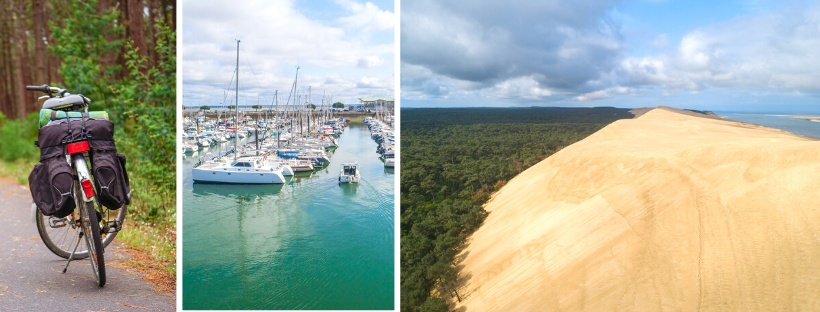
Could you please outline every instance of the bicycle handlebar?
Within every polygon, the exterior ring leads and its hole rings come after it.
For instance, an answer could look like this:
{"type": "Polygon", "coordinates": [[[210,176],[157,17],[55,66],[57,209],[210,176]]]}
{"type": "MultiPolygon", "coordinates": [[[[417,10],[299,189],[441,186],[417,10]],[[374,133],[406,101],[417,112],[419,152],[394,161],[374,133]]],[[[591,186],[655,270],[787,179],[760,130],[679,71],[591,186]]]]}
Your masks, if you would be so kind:
{"type": "Polygon", "coordinates": [[[63,89],[55,87],[47,86],[49,85],[45,84],[41,86],[26,86],[26,89],[30,91],[39,91],[47,94],[51,96],[52,94],[57,93],[63,96],[68,91],[65,89],[63,89]]]}
{"type": "Polygon", "coordinates": [[[51,93],[51,87],[50,87],[46,84],[45,84],[41,86],[30,86],[32,85],[26,86],[26,88],[27,90],[32,91],[40,91],[44,93],[51,93]]]}

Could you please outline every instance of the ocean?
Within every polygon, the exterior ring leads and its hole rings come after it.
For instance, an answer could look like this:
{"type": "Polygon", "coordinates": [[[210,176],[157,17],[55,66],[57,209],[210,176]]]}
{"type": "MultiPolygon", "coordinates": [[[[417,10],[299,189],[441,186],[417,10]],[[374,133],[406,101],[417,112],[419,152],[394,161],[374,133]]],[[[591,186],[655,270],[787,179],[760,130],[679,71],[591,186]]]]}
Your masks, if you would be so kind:
{"type": "Polygon", "coordinates": [[[803,119],[789,117],[775,116],[760,114],[736,113],[725,113],[715,112],[720,116],[730,120],[748,123],[784,130],[796,134],[820,138],[820,122],[816,122],[803,119]]]}

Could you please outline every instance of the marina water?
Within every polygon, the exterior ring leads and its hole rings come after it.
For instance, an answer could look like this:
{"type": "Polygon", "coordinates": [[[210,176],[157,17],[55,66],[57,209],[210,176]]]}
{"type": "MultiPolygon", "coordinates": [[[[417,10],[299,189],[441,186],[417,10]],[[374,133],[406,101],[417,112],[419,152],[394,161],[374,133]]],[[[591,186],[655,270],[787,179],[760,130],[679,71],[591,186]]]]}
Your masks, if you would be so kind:
{"type": "Polygon", "coordinates": [[[272,185],[233,185],[192,183],[191,168],[201,155],[208,152],[219,155],[234,145],[230,142],[190,155],[184,160],[183,193],[183,309],[317,309],[322,310],[345,309],[394,309],[394,173],[392,168],[386,169],[376,152],[377,146],[365,125],[354,120],[339,138],[339,146],[333,153],[330,164],[311,173],[297,173],[284,184],[272,185]],[[359,184],[338,184],[340,164],[358,161],[362,180],[359,184]]]}

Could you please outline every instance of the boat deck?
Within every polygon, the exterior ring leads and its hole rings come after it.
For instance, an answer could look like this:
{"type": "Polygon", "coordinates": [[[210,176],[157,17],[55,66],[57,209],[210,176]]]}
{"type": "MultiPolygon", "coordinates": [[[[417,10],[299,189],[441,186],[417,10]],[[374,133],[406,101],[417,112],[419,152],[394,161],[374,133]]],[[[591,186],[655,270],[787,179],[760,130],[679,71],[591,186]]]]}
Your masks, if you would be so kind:
{"type": "Polygon", "coordinates": [[[209,169],[222,165],[222,163],[205,163],[198,167],[198,169],[209,169]]]}

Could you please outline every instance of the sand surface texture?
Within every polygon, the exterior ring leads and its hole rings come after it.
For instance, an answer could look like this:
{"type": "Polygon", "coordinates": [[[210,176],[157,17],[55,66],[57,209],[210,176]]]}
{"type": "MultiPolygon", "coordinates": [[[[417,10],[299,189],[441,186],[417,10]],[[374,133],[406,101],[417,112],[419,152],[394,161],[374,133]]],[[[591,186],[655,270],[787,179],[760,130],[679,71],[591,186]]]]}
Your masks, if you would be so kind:
{"type": "Polygon", "coordinates": [[[820,141],[769,128],[681,114],[668,109],[655,109],[636,119],[617,121],[593,135],[558,152],[514,178],[485,206],[490,216],[468,241],[459,265],[465,281],[458,290],[465,300],[455,308],[468,311],[657,311],[661,310],[746,311],[820,311],[820,141]]]}

